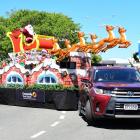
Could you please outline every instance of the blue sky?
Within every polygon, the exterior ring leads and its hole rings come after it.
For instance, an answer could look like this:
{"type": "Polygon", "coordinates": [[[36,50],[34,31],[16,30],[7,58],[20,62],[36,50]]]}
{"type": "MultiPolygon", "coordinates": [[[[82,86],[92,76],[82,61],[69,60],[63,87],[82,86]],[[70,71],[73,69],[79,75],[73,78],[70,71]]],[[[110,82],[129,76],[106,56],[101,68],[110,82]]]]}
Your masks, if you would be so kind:
{"type": "MultiPolygon", "coordinates": [[[[12,9],[16,10],[21,9],[26,9],[44,11],[49,12],[62,13],[72,18],[75,23],[80,23],[81,27],[82,25],[81,31],[84,31],[87,37],[89,33],[96,33],[98,37],[99,35],[99,40],[105,37],[107,37],[107,34],[105,30],[101,25],[106,24],[114,25],[123,26],[127,29],[126,35],[128,40],[129,40],[133,43],[132,44],[129,48],[125,49],[120,49],[117,47],[111,49],[105,53],[100,53],[100,55],[104,58],[102,59],[117,58],[115,57],[124,58],[126,59],[131,57],[133,53],[134,52],[138,51],[138,42],[140,39],[140,20],[139,16],[140,12],[140,1],[138,0],[133,0],[135,1],[129,0],[5,0],[0,7],[0,16],[6,16],[6,13],[10,11],[12,9]]],[[[116,37],[120,37],[117,31],[115,31],[115,32],[116,37]]]]}

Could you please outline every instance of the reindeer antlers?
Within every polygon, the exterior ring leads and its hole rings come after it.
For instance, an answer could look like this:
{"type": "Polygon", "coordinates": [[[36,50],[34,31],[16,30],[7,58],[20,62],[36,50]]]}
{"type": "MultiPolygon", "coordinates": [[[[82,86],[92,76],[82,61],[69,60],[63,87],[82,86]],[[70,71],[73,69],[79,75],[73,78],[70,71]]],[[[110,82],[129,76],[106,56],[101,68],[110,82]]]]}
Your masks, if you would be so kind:
{"type": "Polygon", "coordinates": [[[115,28],[122,28],[124,26],[118,25],[120,26],[116,25],[112,25],[106,24],[101,24],[103,25],[99,25],[99,27],[104,27],[111,26],[115,28]]]}

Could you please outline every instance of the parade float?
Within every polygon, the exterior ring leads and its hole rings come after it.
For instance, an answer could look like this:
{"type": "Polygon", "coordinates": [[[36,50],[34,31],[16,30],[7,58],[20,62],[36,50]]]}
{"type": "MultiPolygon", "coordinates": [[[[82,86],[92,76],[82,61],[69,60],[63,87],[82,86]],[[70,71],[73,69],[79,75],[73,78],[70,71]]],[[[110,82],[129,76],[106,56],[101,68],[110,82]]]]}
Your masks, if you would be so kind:
{"type": "Polygon", "coordinates": [[[78,32],[79,43],[71,44],[69,39],[65,39],[65,48],[61,48],[58,43],[58,39],[52,36],[39,35],[35,33],[31,25],[28,25],[23,28],[12,31],[7,33],[7,35],[11,41],[13,49],[13,52],[9,53],[10,60],[9,64],[3,61],[2,66],[0,70],[0,82],[1,88],[0,90],[1,100],[8,103],[11,101],[15,103],[20,102],[26,102],[45,103],[51,101],[55,103],[57,109],[77,109],[78,95],[78,88],[81,83],[81,78],[87,74],[88,70],[91,66],[91,53],[97,54],[101,52],[105,52],[110,49],[118,45],[120,49],[121,48],[126,48],[131,45],[130,41],[127,41],[125,34],[126,30],[122,27],[117,27],[120,37],[116,38],[113,31],[116,27],[108,25],[105,26],[108,36],[107,38],[104,38],[97,42],[97,34],[90,34],[91,43],[86,43],[84,35],[84,32],[78,32]]]}

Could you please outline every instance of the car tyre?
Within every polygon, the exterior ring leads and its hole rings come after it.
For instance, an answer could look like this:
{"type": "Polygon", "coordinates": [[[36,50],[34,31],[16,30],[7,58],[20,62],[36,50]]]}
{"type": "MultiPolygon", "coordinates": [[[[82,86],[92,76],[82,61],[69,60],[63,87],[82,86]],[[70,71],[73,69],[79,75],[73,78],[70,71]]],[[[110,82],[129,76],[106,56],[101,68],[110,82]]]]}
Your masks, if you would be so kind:
{"type": "Polygon", "coordinates": [[[85,108],[85,117],[87,121],[87,123],[91,123],[93,120],[91,106],[89,99],[86,103],[85,108]]]}

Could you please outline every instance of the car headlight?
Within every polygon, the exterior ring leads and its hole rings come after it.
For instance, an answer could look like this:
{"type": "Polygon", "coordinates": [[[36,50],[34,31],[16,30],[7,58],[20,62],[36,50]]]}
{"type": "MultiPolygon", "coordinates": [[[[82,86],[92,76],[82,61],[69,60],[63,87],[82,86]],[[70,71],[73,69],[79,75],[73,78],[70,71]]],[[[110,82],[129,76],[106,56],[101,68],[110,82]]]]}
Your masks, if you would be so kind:
{"type": "Polygon", "coordinates": [[[113,93],[113,91],[109,90],[99,89],[101,88],[95,88],[96,95],[97,94],[105,94],[112,95],[113,93]]]}
{"type": "Polygon", "coordinates": [[[96,88],[95,89],[96,94],[103,94],[104,93],[103,90],[104,89],[96,88]]]}
{"type": "Polygon", "coordinates": [[[104,92],[104,94],[111,94],[114,93],[110,90],[103,90],[104,92]]]}

